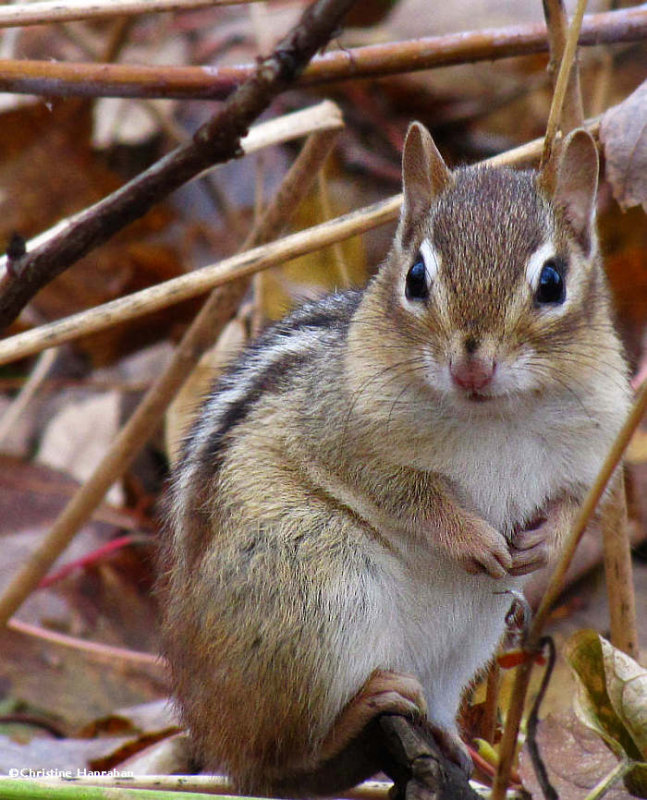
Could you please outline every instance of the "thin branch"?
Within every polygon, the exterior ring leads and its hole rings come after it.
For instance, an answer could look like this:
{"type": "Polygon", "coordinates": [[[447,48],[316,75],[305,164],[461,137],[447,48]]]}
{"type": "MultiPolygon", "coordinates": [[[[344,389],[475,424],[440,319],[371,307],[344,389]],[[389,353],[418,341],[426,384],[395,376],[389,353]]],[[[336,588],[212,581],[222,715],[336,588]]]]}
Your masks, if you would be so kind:
{"type": "MultiPolygon", "coordinates": [[[[226,99],[256,68],[251,64],[228,67],[194,67],[56,62],[36,60],[0,60],[0,91],[51,97],[104,96],[157,99],[226,99]]],[[[457,64],[470,63],[548,52],[547,27],[541,24],[527,24],[468,32],[334,51],[315,58],[296,84],[302,86],[320,86],[351,79],[375,78],[457,64]]],[[[641,6],[585,16],[578,45],[585,46],[640,41],[647,37],[647,7],[641,6]]]]}
{"type": "Polygon", "coordinates": [[[46,2],[21,3],[12,5],[0,5],[0,28],[8,28],[91,19],[103,19],[118,16],[132,16],[154,12],[170,12],[229,5],[255,3],[260,0],[91,0],[55,0],[46,2]]]}
{"type": "MultiPolygon", "coordinates": [[[[317,250],[395,220],[398,216],[402,197],[397,195],[383,201],[254,249],[149,288],[25,332],[0,340],[0,364],[4,364],[91,333],[95,333],[121,323],[200,295],[215,287],[317,250]]],[[[540,138],[486,160],[484,164],[494,166],[530,164],[540,157],[544,139],[540,138]]],[[[599,127],[599,120],[589,120],[586,127],[595,135],[599,127]]]]}
{"type": "MultiPolygon", "coordinates": [[[[549,34],[550,50],[549,73],[555,90],[559,70],[561,65],[568,36],[568,21],[563,0],[543,0],[544,13],[549,34]]],[[[571,70],[567,88],[567,97],[564,103],[562,114],[562,132],[565,134],[581,125],[584,118],[577,60],[575,59],[571,70]]]]}
{"type": "Polygon", "coordinates": [[[616,477],[610,495],[601,510],[600,518],[602,537],[606,589],[610,620],[610,640],[613,646],[623,651],[637,661],[639,657],[639,650],[633,568],[627,511],[624,477],[621,473],[616,477]]]}
{"type": "MultiPolygon", "coordinates": [[[[575,61],[578,41],[587,0],[578,0],[576,11],[571,23],[566,40],[554,89],[546,132],[544,148],[541,164],[543,166],[549,163],[554,143],[564,107],[565,100],[570,87],[569,99],[572,106],[567,110],[569,122],[579,126],[582,120],[581,103],[581,98],[579,94],[579,81],[577,85],[577,94],[575,91],[577,72],[575,61]]],[[[562,130],[564,134],[569,132],[569,128],[565,125],[562,130]]]]}
{"type": "Polygon", "coordinates": [[[547,636],[542,638],[540,645],[543,651],[545,647],[548,651],[548,658],[540,686],[528,717],[527,728],[527,745],[537,780],[542,790],[545,800],[559,800],[559,796],[550,782],[546,766],[541,756],[537,740],[537,731],[539,720],[539,712],[554,670],[556,659],[556,651],[555,644],[552,638],[547,636]]]}
{"type": "MultiPolygon", "coordinates": [[[[106,788],[177,792],[177,800],[183,800],[187,793],[195,792],[207,795],[235,795],[235,791],[229,779],[223,775],[145,775],[128,777],[116,775],[110,776],[80,774],[70,777],[48,777],[44,780],[48,785],[55,786],[104,787],[106,788]]],[[[388,794],[392,786],[392,782],[380,781],[367,781],[343,793],[340,797],[352,798],[352,800],[388,800],[388,794]]]]}
{"type": "Polygon", "coordinates": [[[17,421],[31,401],[46,378],[57,356],[57,349],[52,349],[40,357],[26,382],[11,404],[0,418],[0,447],[15,426],[17,421]]]}
{"type": "Polygon", "coordinates": [[[216,114],[198,129],[190,143],[176,149],[99,203],[77,215],[67,227],[67,236],[54,247],[48,243],[33,251],[29,251],[19,261],[16,275],[5,274],[0,293],[0,329],[12,322],[37,291],[93,248],[106,241],[127,225],[144,214],[156,203],[215,163],[224,162],[242,154],[240,143],[250,125],[270,104],[276,96],[294,81],[314,54],[339,26],[344,14],[355,0],[317,0],[305,9],[301,19],[270,56],[260,60],[253,75],[230,97],[216,114]]]}
{"type": "MultiPolygon", "coordinates": [[[[181,177],[176,174],[168,183],[164,178],[168,167],[175,171],[176,155],[182,160],[182,154],[194,149],[194,143],[179,148],[137,178],[104,199],[75,215],[64,220],[27,243],[27,254],[13,262],[11,273],[7,271],[8,256],[0,257],[0,269],[5,270],[0,282],[0,328],[5,320],[11,321],[28,301],[40,288],[59,274],[76,258],[148,209],[158,198],[153,194],[156,184],[160,190],[160,197],[168,193],[181,177]],[[106,228],[102,229],[102,221],[106,221],[106,228]]],[[[260,148],[297,138],[315,130],[333,130],[342,127],[341,114],[336,106],[328,100],[314,107],[275,119],[254,128],[242,139],[239,154],[248,154],[260,148]]],[[[205,169],[213,168],[205,146],[205,162],[195,164],[187,178],[199,177],[205,169]]]]}
{"type": "Polygon", "coordinates": [[[498,663],[495,658],[488,668],[486,686],[486,696],[484,706],[483,718],[479,735],[490,744],[494,744],[496,736],[498,723],[498,706],[501,681],[501,670],[498,663]]]}
{"type": "Polygon", "coordinates": [[[141,652],[85,640],[40,627],[13,618],[8,622],[7,627],[14,632],[84,653],[94,660],[115,665],[124,664],[144,667],[152,670],[164,681],[168,680],[166,663],[160,656],[149,653],[141,652]]]}
{"type": "Polygon", "coordinates": [[[0,341],[0,364],[10,362],[65,341],[70,341],[91,332],[96,332],[202,294],[212,289],[333,244],[396,219],[399,212],[401,194],[384,201],[264,245],[127,296],[0,341]]]}
{"type": "MultiPolygon", "coordinates": [[[[536,652],[541,635],[549,615],[563,588],[565,576],[580,540],[621,460],[630,440],[641,421],[647,408],[647,380],[640,388],[632,408],[607,455],[603,464],[580,509],[531,625],[524,648],[530,654],[536,652]]],[[[514,757],[523,709],[533,665],[533,660],[531,656],[517,668],[503,735],[500,745],[500,761],[492,791],[492,800],[503,800],[505,794],[514,757]]]]}
{"type": "MultiPolygon", "coordinates": [[[[160,419],[205,350],[210,346],[228,308],[220,291],[212,293],[178,345],[169,364],[147,393],[93,473],[60,513],[43,542],[30,556],[0,598],[0,625],[5,624],[29,595],[104,497],[107,490],[126,469],[139,450],[150,437],[159,423],[160,419]]],[[[307,191],[329,151],[334,132],[326,131],[311,135],[317,140],[314,146],[304,148],[251,237],[250,241],[269,236],[290,217],[307,191]]],[[[231,298],[238,300],[246,285],[231,284],[227,289],[231,298]]],[[[322,28],[318,34],[319,40],[333,33],[334,27],[322,28]]],[[[334,16],[329,21],[331,26],[334,22],[334,16]]]]}

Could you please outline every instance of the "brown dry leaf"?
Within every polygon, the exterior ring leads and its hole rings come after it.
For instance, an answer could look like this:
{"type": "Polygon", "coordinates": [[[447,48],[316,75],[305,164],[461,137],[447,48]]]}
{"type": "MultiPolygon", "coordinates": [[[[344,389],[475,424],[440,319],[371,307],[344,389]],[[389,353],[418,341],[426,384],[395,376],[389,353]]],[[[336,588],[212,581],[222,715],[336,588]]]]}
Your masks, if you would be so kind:
{"type": "Polygon", "coordinates": [[[140,752],[120,763],[120,770],[124,771],[128,770],[137,775],[155,775],[188,774],[195,771],[195,767],[191,745],[188,736],[183,733],[176,733],[165,738],[160,741],[150,745],[140,752]]]}
{"type": "MultiPolygon", "coordinates": [[[[14,231],[27,239],[45,230],[60,220],[92,204],[119,187],[123,182],[90,147],[91,113],[90,104],[73,100],[57,102],[49,108],[39,103],[0,114],[0,244],[8,241],[14,231]]],[[[45,320],[60,318],[183,273],[176,248],[159,241],[153,241],[173,220],[167,206],[157,206],[146,215],[66,271],[39,293],[31,304],[45,320]]],[[[134,346],[140,346],[168,334],[169,326],[188,312],[186,306],[183,312],[179,309],[146,317],[142,320],[81,340],[79,346],[92,353],[96,361],[104,363],[134,346]]]]}
{"type": "Polygon", "coordinates": [[[630,95],[624,101],[608,110],[603,116],[600,129],[600,140],[604,146],[607,178],[612,187],[614,197],[623,209],[642,204],[647,212],[647,80],[630,95]]]}
{"type": "MultiPolygon", "coordinates": [[[[81,735],[93,738],[100,736],[126,736],[115,743],[115,748],[111,750],[106,749],[99,757],[91,761],[92,768],[98,770],[107,770],[122,764],[126,761],[138,761],[137,774],[150,774],[150,770],[143,769],[142,760],[148,762],[160,743],[163,745],[158,752],[157,758],[168,751],[167,742],[176,736],[181,727],[179,715],[170,701],[166,698],[127,708],[116,710],[113,714],[94,721],[83,729],[81,735]]],[[[166,770],[156,770],[157,775],[166,770]]]]}
{"type": "MultiPolygon", "coordinates": [[[[95,655],[11,630],[0,631],[0,676],[10,697],[22,700],[62,719],[70,726],[85,724],[118,708],[158,698],[166,694],[164,672],[154,664],[147,666],[116,657],[113,650],[103,655],[95,655]]],[[[137,650],[156,652],[156,627],[151,622],[155,614],[148,584],[142,588],[142,555],[131,547],[92,567],[77,571],[50,588],[36,590],[17,613],[19,620],[78,637],[137,650]]],[[[0,456],[0,540],[3,556],[0,566],[0,591],[39,543],[77,484],[53,470],[0,456]]],[[[57,564],[69,562],[95,550],[112,537],[116,529],[113,525],[94,521],[83,527],[57,564]]]]}
{"type": "MultiPolygon", "coordinates": [[[[37,459],[39,463],[64,471],[80,482],[87,480],[94,471],[113,442],[119,430],[120,422],[121,394],[115,390],[66,403],[47,424],[40,443],[37,459]]],[[[124,499],[121,484],[117,483],[111,487],[106,496],[106,501],[115,505],[123,505],[124,499]]]]}
{"type": "MultiPolygon", "coordinates": [[[[587,729],[571,711],[551,714],[538,723],[537,743],[551,782],[561,800],[579,800],[616,766],[617,760],[594,732],[587,729]]],[[[520,755],[519,771],[524,787],[535,798],[542,798],[543,794],[538,783],[526,744],[520,755]]],[[[630,796],[621,784],[616,784],[605,796],[605,800],[627,800],[630,796]]]]}

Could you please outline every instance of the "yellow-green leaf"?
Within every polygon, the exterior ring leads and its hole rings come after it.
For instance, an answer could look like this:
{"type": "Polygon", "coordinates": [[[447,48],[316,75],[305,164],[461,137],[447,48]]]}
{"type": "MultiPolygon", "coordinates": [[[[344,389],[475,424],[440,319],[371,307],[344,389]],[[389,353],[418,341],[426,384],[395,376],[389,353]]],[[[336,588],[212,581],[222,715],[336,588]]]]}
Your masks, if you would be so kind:
{"type": "Polygon", "coordinates": [[[582,630],[573,635],[565,645],[565,656],[575,675],[578,690],[575,702],[575,711],[583,723],[598,733],[616,756],[638,762],[625,778],[625,783],[630,792],[640,797],[647,797],[647,726],[647,671],[592,630],[582,630]]]}

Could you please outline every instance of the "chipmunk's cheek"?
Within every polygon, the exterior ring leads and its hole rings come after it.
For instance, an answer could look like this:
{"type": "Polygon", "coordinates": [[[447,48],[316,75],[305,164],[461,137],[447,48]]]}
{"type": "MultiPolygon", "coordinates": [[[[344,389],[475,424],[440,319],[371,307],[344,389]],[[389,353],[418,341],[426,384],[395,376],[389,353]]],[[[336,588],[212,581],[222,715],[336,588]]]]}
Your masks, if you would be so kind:
{"type": "Polygon", "coordinates": [[[496,389],[500,394],[515,395],[533,392],[539,388],[538,378],[542,375],[531,352],[522,352],[501,361],[499,367],[496,383],[496,389]]]}

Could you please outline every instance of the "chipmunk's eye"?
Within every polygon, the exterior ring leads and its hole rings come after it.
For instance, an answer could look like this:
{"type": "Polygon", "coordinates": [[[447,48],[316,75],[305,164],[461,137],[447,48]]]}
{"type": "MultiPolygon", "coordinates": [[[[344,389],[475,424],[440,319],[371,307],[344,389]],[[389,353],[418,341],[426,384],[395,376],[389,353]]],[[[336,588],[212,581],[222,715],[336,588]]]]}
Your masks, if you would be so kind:
{"type": "Polygon", "coordinates": [[[563,266],[554,259],[549,259],[544,264],[541,271],[535,297],[537,303],[542,304],[562,304],[566,296],[565,282],[563,272],[563,266]]]}
{"type": "Polygon", "coordinates": [[[425,262],[421,253],[418,254],[414,263],[407,274],[405,291],[407,299],[412,300],[423,300],[427,298],[429,291],[425,262]]]}

